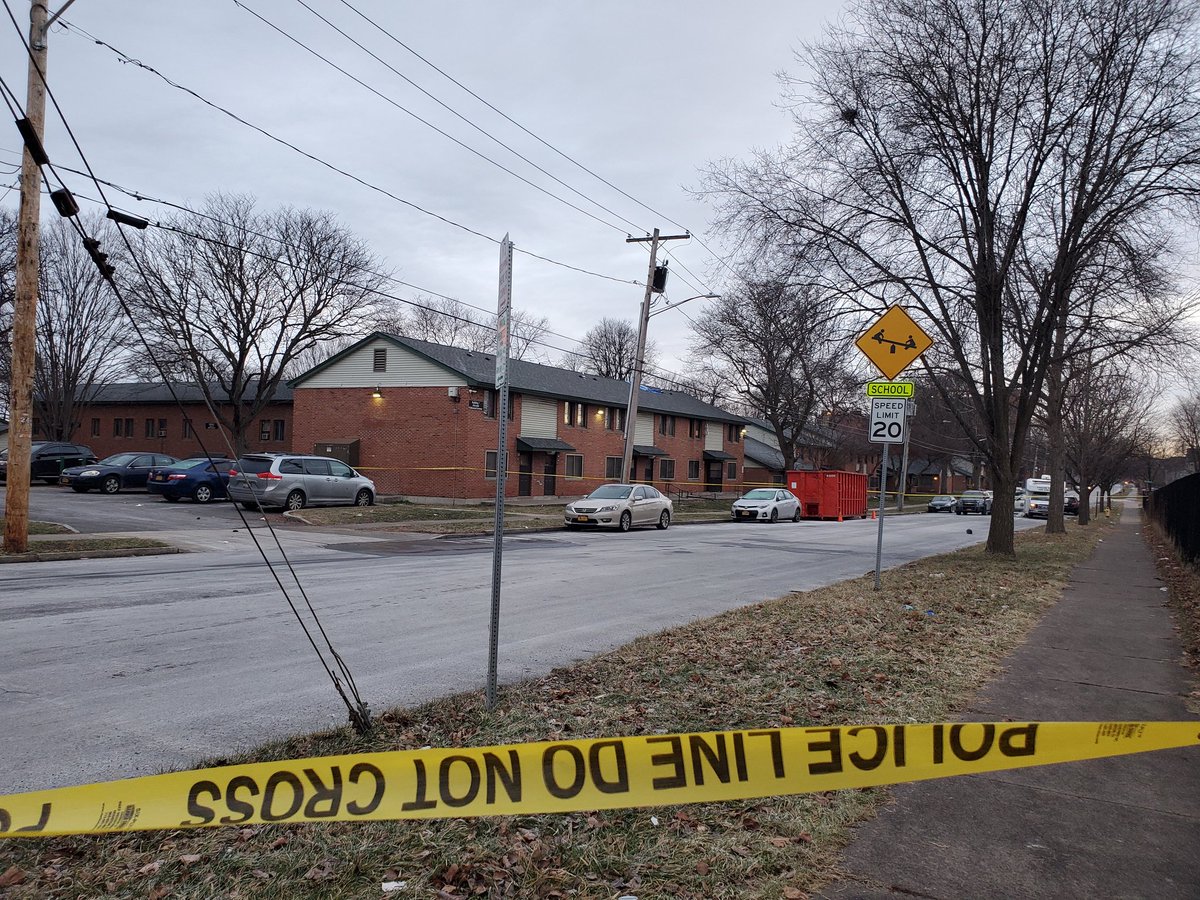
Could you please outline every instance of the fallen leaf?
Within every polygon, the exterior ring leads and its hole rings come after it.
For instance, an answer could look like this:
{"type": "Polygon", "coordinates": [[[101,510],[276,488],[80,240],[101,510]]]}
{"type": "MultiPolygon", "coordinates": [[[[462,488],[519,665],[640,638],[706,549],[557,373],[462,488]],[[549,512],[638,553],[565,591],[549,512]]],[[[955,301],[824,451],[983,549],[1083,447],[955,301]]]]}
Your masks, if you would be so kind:
{"type": "Polygon", "coordinates": [[[0,887],[7,887],[21,884],[26,880],[26,872],[13,864],[0,875],[0,887]]]}
{"type": "Polygon", "coordinates": [[[275,850],[287,845],[289,840],[286,836],[282,836],[275,839],[270,845],[270,849],[275,850]]]}
{"type": "Polygon", "coordinates": [[[186,854],[179,857],[179,862],[186,866],[191,865],[200,861],[202,857],[201,854],[186,854]]]}
{"type": "Polygon", "coordinates": [[[141,867],[138,871],[139,874],[144,875],[148,875],[157,873],[161,867],[161,861],[154,861],[141,867]]]}
{"type": "Polygon", "coordinates": [[[702,876],[708,875],[710,871],[709,865],[705,861],[701,861],[696,864],[695,869],[698,874],[702,876]]]}
{"type": "Polygon", "coordinates": [[[789,900],[807,900],[808,894],[801,890],[793,887],[784,887],[783,897],[789,900]]]}
{"type": "Polygon", "coordinates": [[[770,838],[770,843],[774,846],[780,848],[790,846],[793,842],[791,839],[782,837],[770,838]]]}
{"type": "Polygon", "coordinates": [[[272,873],[266,871],[261,869],[255,869],[250,872],[252,877],[260,879],[269,879],[273,877],[272,873]]]}
{"type": "Polygon", "coordinates": [[[147,892],[147,896],[148,900],[161,900],[169,894],[169,888],[165,885],[159,885],[147,892]]]}
{"type": "Polygon", "coordinates": [[[308,880],[312,880],[316,881],[327,880],[333,877],[335,862],[330,859],[326,859],[314,866],[305,874],[304,878],[308,880]]]}

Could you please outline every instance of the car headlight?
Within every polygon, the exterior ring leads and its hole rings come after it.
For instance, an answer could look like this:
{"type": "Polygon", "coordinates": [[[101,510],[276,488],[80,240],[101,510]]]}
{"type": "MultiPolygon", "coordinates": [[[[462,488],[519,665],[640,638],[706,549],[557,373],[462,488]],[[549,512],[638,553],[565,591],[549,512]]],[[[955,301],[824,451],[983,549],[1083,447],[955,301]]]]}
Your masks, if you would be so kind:
{"type": "Polygon", "coordinates": [[[598,511],[602,512],[613,511],[617,509],[617,505],[608,505],[600,507],[598,511]]]}
{"type": "Polygon", "coordinates": [[[79,474],[82,476],[92,477],[97,476],[100,474],[99,470],[93,469],[88,469],[80,472],[79,474]]]}

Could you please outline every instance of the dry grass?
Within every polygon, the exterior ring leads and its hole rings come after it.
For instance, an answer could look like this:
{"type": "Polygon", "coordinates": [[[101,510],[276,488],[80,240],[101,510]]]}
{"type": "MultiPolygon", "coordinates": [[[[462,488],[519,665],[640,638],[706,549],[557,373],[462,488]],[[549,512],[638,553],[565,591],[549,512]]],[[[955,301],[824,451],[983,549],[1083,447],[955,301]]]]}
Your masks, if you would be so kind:
{"type": "MultiPolygon", "coordinates": [[[[416,709],[384,712],[369,739],[343,729],[267,746],[245,758],[259,760],[365,751],[676,731],[866,722],[943,721],[996,672],[997,664],[1059,596],[1071,567],[1088,556],[1106,524],[1069,527],[1068,535],[1021,534],[1018,559],[994,559],[977,548],[929,559],[885,573],[883,590],[876,592],[867,577],[745,608],[643,639],[540,679],[502,689],[497,710],[487,713],[478,694],[461,695],[416,709]]],[[[0,872],[11,865],[24,882],[8,889],[11,898],[76,897],[380,897],[382,881],[407,881],[392,897],[683,897],[690,898],[801,897],[829,879],[852,824],[870,816],[887,792],[872,790],[666,808],[436,822],[265,826],[15,842],[0,846],[0,872]]]]}
{"type": "Polygon", "coordinates": [[[0,548],[0,555],[8,561],[37,561],[41,559],[60,559],[64,557],[76,557],[87,554],[118,550],[143,549],[174,550],[169,544],[151,539],[124,537],[101,538],[81,537],[82,538],[58,541],[30,542],[27,553],[8,553],[0,548]]]}
{"type": "MultiPolygon", "coordinates": [[[[55,523],[29,521],[27,533],[31,535],[62,534],[71,533],[71,529],[65,526],[55,523]]],[[[0,514],[0,531],[4,526],[4,517],[0,514]]]]}
{"type": "MultiPolygon", "coordinates": [[[[1147,518],[1143,520],[1144,533],[1156,558],[1156,567],[1159,575],[1167,586],[1176,624],[1183,640],[1185,661],[1195,678],[1200,678],[1200,568],[1182,560],[1176,547],[1155,523],[1147,518]]],[[[1189,709],[1200,715],[1200,690],[1193,690],[1188,699],[1189,709]]]]}

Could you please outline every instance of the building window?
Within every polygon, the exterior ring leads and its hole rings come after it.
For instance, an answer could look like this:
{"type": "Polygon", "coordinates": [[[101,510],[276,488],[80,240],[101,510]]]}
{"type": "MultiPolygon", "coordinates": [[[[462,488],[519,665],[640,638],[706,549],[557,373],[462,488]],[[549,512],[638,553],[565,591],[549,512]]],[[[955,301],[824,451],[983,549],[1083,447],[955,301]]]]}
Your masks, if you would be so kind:
{"type": "Polygon", "coordinates": [[[285,440],[285,434],[286,424],[285,420],[277,419],[273,421],[273,434],[272,436],[274,441],[281,442],[285,440]]]}
{"type": "Polygon", "coordinates": [[[387,372],[387,348],[375,348],[373,359],[373,372],[387,372]]]}
{"type": "Polygon", "coordinates": [[[565,474],[567,478],[575,479],[579,479],[583,477],[583,456],[580,454],[565,454],[565,474]]]}
{"type": "Polygon", "coordinates": [[[167,420],[164,418],[160,418],[158,421],[158,436],[165,438],[167,431],[167,420]]]}
{"type": "Polygon", "coordinates": [[[271,436],[271,424],[270,420],[263,419],[265,420],[260,420],[260,441],[265,442],[269,441],[271,436]]]}
{"type": "Polygon", "coordinates": [[[192,421],[189,418],[185,417],[182,424],[183,438],[190,438],[194,434],[192,421]]]}
{"type": "Polygon", "coordinates": [[[583,428],[587,428],[587,407],[585,403],[570,401],[564,402],[564,424],[583,428]]]}
{"type": "Polygon", "coordinates": [[[729,462],[727,468],[727,478],[730,480],[736,480],[737,476],[737,466],[736,462],[729,462]]]}
{"type": "Polygon", "coordinates": [[[704,438],[704,420],[692,418],[693,419],[689,419],[689,438],[704,438]]]}
{"type": "Polygon", "coordinates": [[[134,418],[126,418],[124,421],[124,436],[127,438],[134,438],[134,418]]]}
{"type": "Polygon", "coordinates": [[[118,418],[113,418],[113,438],[121,437],[122,433],[122,419],[118,418]]]}
{"type": "Polygon", "coordinates": [[[740,440],[741,430],[740,426],[733,424],[727,425],[727,438],[730,443],[738,443],[740,440]]]}
{"type": "Polygon", "coordinates": [[[700,460],[688,460],[688,479],[694,481],[700,478],[700,460]]]}
{"type": "MultiPolygon", "coordinates": [[[[496,418],[500,403],[500,392],[497,390],[484,390],[483,409],[485,417],[490,418],[496,418]]],[[[515,406],[514,397],[510,394],[507,412],[507,419],[511,422],[514,418],[514,412],[515,406]]]]}
{"type": "Polygon", "coordinates": [[[485,479],[492,480],[497,479],[498,459],[498,453],[494,450],[485,451],[485,479]]]}
{"type": "Polygon", "coordinates": [[[625,428],[625,409],[620,407],[606,407],[604,417],[604,426],[606,430],[619,431],[623,432],[625,428]]]}
{"type": "Polygon", "coordinates": [[[605,478],[608,480],[618,480],[622,478],[623,461],[622,457],[608,456],[605,462],[605,478]]]}
{"type": "Polygon", "coordinates": [[[150,439],[156,436],[155,420],[151,418],[147,418],[145,421],[145,438],[150,439]]]}
{"type": "Polygon", "coordinates": [[[100,418],[91,418],[91,437],[100,437],[100,418]]]}
{"type": "Polygon", "coordinates": [[[659,466],[659,477],[660,481],[672,481],[675,477],[675,461],[672,459],[660,459],[659,466]]]}
{"type": "Polygon", "coordinates": [[[675,416],[659,415],[659,434],[666,436],[675,436],[675,416]]]}

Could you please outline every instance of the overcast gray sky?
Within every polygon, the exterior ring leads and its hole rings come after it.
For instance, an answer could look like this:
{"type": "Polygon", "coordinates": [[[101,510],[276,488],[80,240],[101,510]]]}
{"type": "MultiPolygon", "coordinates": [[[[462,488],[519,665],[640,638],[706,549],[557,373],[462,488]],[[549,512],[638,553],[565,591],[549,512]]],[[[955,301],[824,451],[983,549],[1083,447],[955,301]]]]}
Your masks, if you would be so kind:
{"type": "MultiPolygon", "coordinates": [[[[298,0],[77,0],[62,19],[296,146],[410,202],[496,239],[508,231],[518,248],[631,283],[645,279],[646,249],[625,243],[626,232],[679,231],[678,222],[718,248],[719,238],[709,233],[710,210],[687,194],[705,163],[780,143],[791,132],[788,114],[778,106],[778,71],[797,71],[793,53],[803,40],[815,38],[842,4],[809,0],[558,3],[392,3],[364,0],[304,0],[308,5],[448,105],[609,211],[557,184],[433,102],[321,21],[298,0]],[[627,199],[499,117],[354,13],[355,9],[542,138],[660,214],[627,199]],[[492,166],[387,102],[405,107],[532,182],[594,214],[600,223],[492,166]],[[385,100],[331,68],[246,10],[252,10],[382,93],[385,100]]],[[[49,43],[48,80],[97,175],[147,195],[193,205],[214,191],[253,193],[268,208],[286,204],[330,210],[374,247],[399,278],[488,309],[496,307],[497,245],[383,196],[248,129],[72,30],[53,29],[49,43]]],[[[577,338],[604,315],[635,319],[643,290],[635,285],[583,275],[518,253],[514,267],[514,305],[549,318],[553,330],[577,338]]],[[[695,275],[674,271],[667,295],[674,300],[722,288],[725,273],[697,241],[671,245],[671,254],[695,275]]],[[[654,318],[652,331],[666,366],[678,371],[689,338],[684,312],[696,312],[700,302],[654,318]]],[[[17,31],[6,20],[0,26],[0,73],[24,100],[25,62],[17,31]]],[[[53,163],[80,167],[53,109],[49,110],[46,144],[53,163]]],[[[0,141],[0,173],[17,161],[19,138],[11,127],[0,141]]],[[[112,192],[112,203],[155,219],[169,211],[112,192]]],[[[7,0],[25,30],[28,0],[7,0]]],[[[68,183],[80,195],[95,196],[83,178],[68,183]]],[[[0,190],[3,205],[16,206],[16,194],[0,190]]]]}

